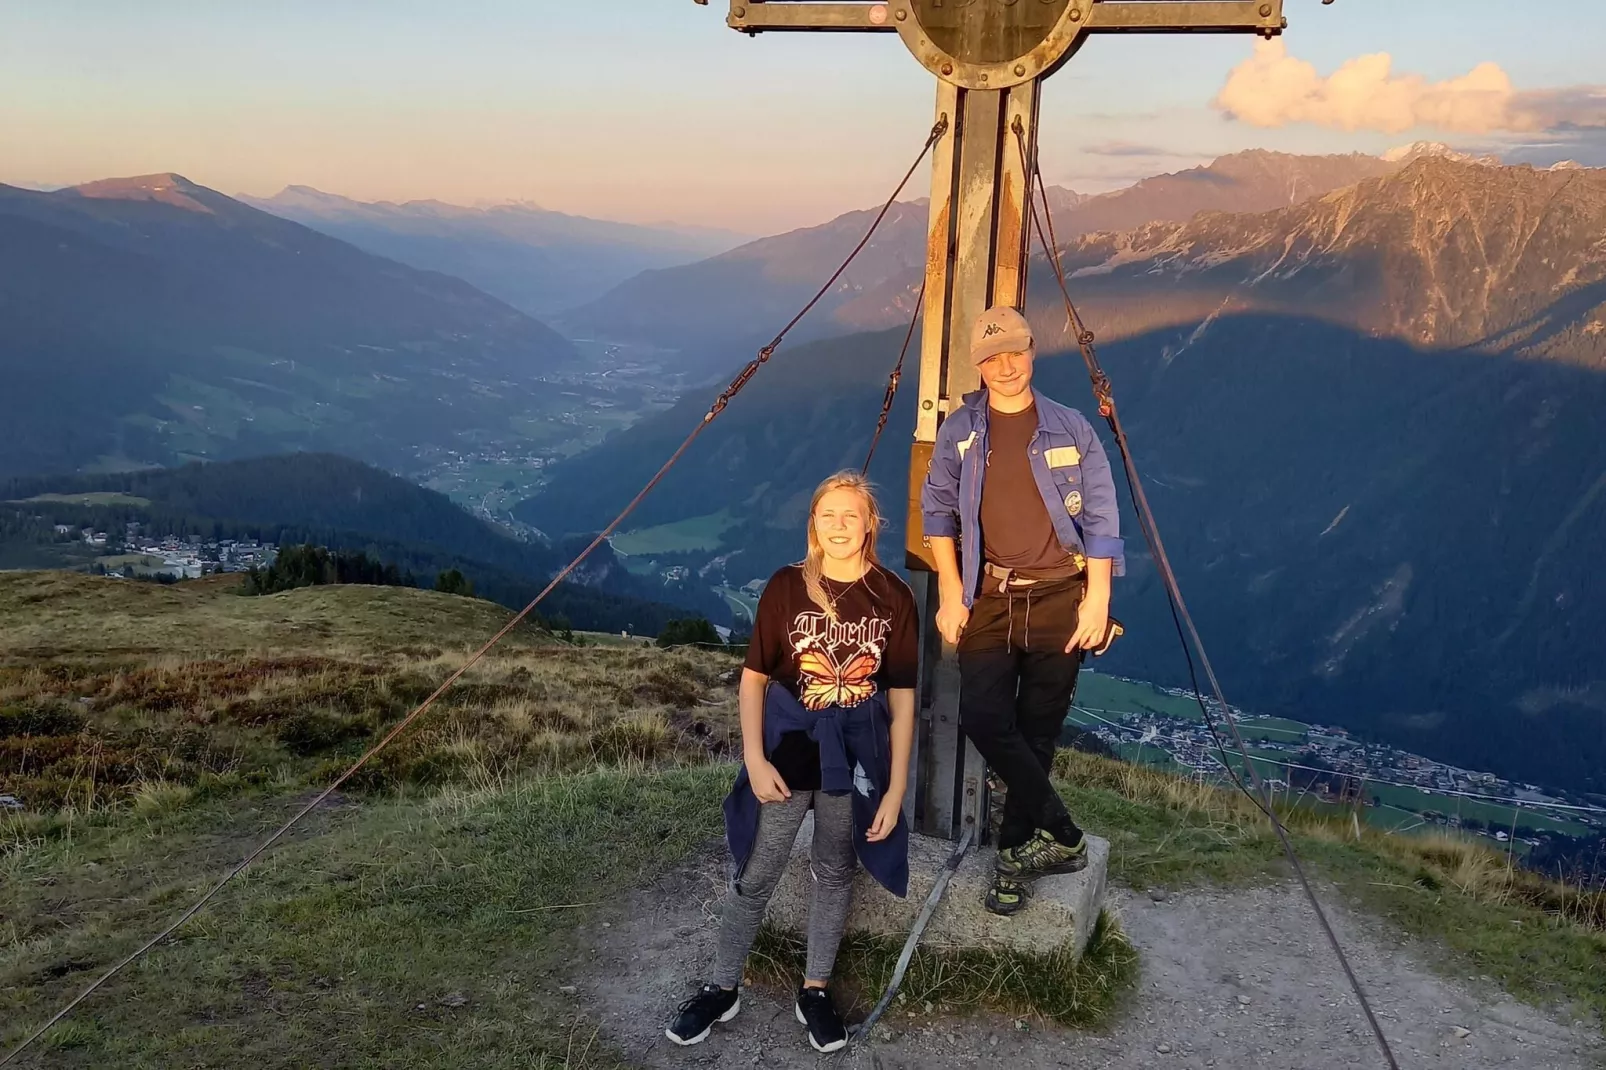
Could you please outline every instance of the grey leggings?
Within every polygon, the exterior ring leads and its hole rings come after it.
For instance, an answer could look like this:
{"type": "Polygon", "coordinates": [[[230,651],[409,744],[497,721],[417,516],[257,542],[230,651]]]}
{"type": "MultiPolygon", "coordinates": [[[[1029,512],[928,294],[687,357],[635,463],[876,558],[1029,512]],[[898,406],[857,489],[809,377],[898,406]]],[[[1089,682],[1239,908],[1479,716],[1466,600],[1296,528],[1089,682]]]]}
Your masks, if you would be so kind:
{"type": "Polygon", "coordinates": [[[745,961],[761,925],[766,906],[790,858],[798,831],[812,804],[815,812],[811,868],[813,887],[807,933],[806,980],[829,980],[851,905],[852,882],[857,866],[853,836],[852,795],[832,796],[823,792],[793,791],[790,800],[761,804],[757,832],[752,853],[728,894],[723,908],[717,954],[710,982],[729,989],[740,985],[745,961]]]}

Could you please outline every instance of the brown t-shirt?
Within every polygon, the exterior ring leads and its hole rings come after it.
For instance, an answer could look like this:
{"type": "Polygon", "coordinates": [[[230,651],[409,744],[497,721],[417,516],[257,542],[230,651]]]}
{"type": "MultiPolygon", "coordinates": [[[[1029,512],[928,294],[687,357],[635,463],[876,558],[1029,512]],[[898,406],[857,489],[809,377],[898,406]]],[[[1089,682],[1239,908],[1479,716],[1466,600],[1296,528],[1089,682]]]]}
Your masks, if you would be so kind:
{"type": "MultiPolygon", "coordinates": [[[[878,564],[853,584],[822,579],[828,597],[834,598],[837,618],[833,623],[807,593],[800,565],[788,565],[774,574],[761,595],[745,665],[790,691],[809,710],[855,706],[884,689],[911,689],[918,685],[918,629],[916,605],[910,588],[896,575],[878,564]]],[[[819,747],[805,732],[785,732],[776,750],[767,756],[790,789],[817,790],[820,786],[819,747]]]]}
{"type": "Polygon", "coordinates": [[[1023,412],[1010,414],[988,411],[988,447],[980,508],[984,560],[1020,572],[1024,578],[1048,579],[1069,576],[1079,571],[1074,559],[1059,542],[1031,468],[1029,446],[1039,424],[1035,403],[1023,412]]]}

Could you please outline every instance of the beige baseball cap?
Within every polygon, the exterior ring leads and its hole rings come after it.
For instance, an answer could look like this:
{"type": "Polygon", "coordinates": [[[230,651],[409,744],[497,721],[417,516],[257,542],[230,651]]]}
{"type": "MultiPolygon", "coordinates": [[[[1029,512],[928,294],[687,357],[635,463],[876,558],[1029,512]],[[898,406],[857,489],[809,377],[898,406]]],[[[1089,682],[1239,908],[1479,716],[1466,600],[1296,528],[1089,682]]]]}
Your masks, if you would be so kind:
{"type": "Polygon", "coordinates": [[[1010,306],[996,306],[989,309],[978,318],[973,328],[971,340],[971,361],[978,366],[986,360],[1001,353],[1030,351],[1034,349],[1034,340],[1030,326],[1020,312],[1010,306]]]}

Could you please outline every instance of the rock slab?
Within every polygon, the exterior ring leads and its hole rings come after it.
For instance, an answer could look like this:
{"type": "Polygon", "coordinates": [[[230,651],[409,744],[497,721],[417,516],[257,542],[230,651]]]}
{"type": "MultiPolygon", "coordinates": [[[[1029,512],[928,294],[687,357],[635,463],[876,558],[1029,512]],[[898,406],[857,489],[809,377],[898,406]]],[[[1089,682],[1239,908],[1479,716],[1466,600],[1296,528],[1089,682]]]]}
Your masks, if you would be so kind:
{"type": "MultiPolygon", "coordinates": [[[[927,948],[990,949],[1042,954],[1068,947],[1078,958],[1086,948],[1105,900],[1109,842],[1089,835],[1089,865],[1079,873],[1038,878],[1029,906],[1011,918],[1000,917],[987,911],[982,903],[991,881],[995,852],[990,848],[967,853],[926,928],[920,945],[927,948]]],[[[910,837],[910,878],[907,898],[898,899],[861,870],[856,878],[848,931],[905,940],[955,845],[948,841],[916,835],[910,837]]],[[[779,883],[769,906],[768,921],[792,932],[805,932],[812,882],[808,861],[814,825],[810,814],[800,831],[793,859],[779,883]]]]}

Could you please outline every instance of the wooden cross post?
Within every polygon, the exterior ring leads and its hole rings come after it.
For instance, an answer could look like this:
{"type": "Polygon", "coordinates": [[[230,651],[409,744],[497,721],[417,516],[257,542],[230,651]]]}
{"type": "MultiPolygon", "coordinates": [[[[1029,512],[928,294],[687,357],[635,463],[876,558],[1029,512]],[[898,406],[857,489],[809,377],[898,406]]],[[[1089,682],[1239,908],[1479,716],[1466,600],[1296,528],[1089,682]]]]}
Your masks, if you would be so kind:
{"type": "Polygon", "coordinates": [[[987,795],[983,761],[959,733],[959,681],[954,649],[942,642],[934,624],[938,595],[929,545],[922,537],[919,498],[940,421],[980,379],[966,355],[971,324],[988,306],[1024,304],[1029,245],[1029,177],[1024,171],[1013,127],[1021,123],[1029,157],[1034,158],[1041,83],[1073,55],[1092,33],[1256,33],[1272,38],[1284,30],[1283,0],[911,0],[823,2],[808,0],[732,0],[727,25],[750,35],[772,31],[896,32],[923,67],[937,77],[936,115],[948,120],[948,131],[934,147],[916,433],[909,466],[907,563],[922,610],[922,678],[911,818],[916,830],[929,836],[958,839],[965,827],[975,828],[977,843],[987,838],[987,795]]]}

